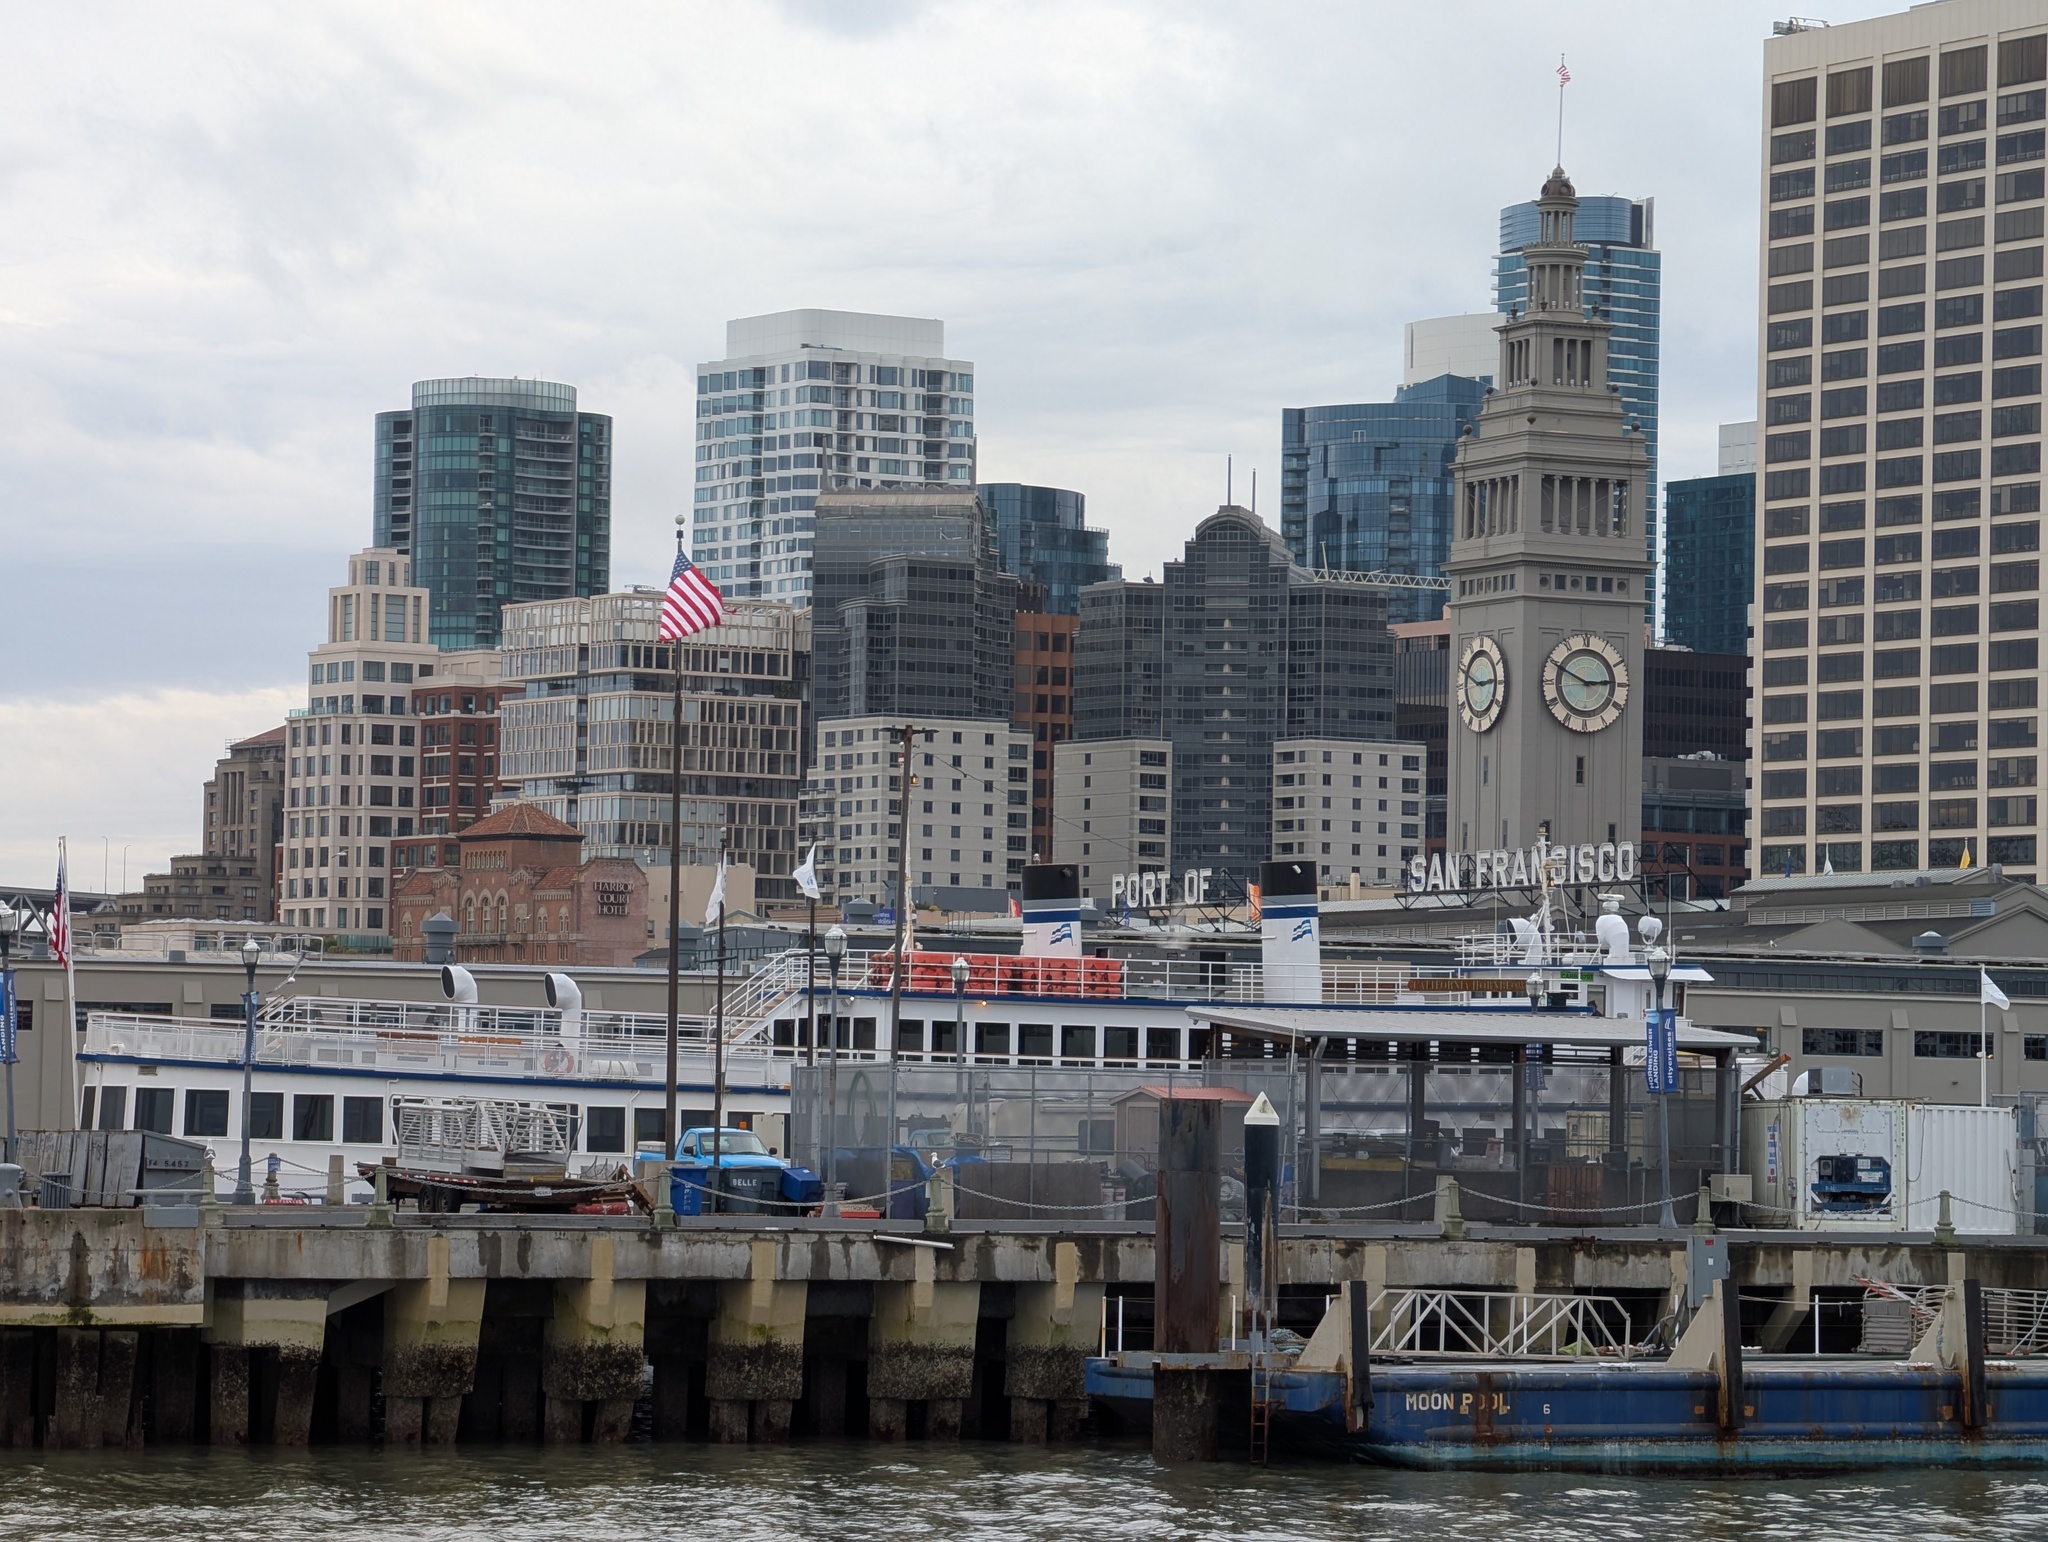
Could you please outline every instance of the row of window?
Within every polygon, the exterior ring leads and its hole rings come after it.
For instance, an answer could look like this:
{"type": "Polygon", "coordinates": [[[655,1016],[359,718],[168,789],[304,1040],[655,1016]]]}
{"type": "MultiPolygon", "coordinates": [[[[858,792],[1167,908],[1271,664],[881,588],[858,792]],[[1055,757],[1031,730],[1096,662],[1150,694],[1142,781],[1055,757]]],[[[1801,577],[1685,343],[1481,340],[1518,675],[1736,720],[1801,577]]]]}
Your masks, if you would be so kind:
{"type": "MultiPolygon", "coordinates": [[[[1801,1034],[1803,1055],[1819,1057],[1882,1057],[1885,1052],[1883,1029],[1835,1028],[1805,1028],[1801,1034]]],[[[1916,1058],[1951,1059],[1974,1059],[1980,1056],[1996,1057],[1998,1035],[1963,1031],[1913,1030],[1913,1053],[1916,1058]]],[[[2032,1061],[2048,1061],[2048,1035],[2027,1035],[2023,1037],[2023,1058],[2032,1061]]]]}

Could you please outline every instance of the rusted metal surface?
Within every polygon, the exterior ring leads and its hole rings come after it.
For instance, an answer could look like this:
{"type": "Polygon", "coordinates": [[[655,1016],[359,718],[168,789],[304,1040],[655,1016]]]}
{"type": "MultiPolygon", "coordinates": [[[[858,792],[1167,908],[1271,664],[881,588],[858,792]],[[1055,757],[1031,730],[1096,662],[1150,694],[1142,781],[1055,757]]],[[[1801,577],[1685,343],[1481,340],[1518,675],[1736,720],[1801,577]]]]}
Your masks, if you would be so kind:
{"type": "Polygon", "coordinates": [[[1166,1097],[1160,1102],[1160,1150],[1155,1237],[1155,1349],[1165,1353],[1202,1353],[1216,1350],[1219,1311],[1220,1175],[1221,1106],[1213,1099],[1166,1097]]]}

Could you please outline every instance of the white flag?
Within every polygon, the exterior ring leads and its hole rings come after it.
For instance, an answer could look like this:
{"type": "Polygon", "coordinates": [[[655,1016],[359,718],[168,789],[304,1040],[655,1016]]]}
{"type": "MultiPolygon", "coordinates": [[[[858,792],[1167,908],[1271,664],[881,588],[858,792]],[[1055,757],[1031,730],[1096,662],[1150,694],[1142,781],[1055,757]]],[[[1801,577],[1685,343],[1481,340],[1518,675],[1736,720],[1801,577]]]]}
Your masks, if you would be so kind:
{"type": "Polygon", "coordinates": [[[714,886],[708,901],[703,924],[707,928],[717,925],[721,919],[725,904],[726,874],[726,864],[722,859],[718,868],[714,886]]]}
{"type": "Polygon", "coordinates": [[[1833,876],[1835,872],[1832,865],[1831,854],[1825,858],[1822,876],[1833,876]]]}
{"type": "Polygon", "coordinates": [[[793,876],[802,893],[811,901],[816,901],[822,898],[817,876],[816,861],[818,847],[814,844],[810,849],[805,861],[795,870],[793,876]]]}
{"type": "Polygon", "coordinates": [[[1995,1006],[2002,1010],[2010,1010],[2010,1002],[2008,997],[1990,978],[1987,971],[1980,969],[1980,1003],[1995,1006]]]}

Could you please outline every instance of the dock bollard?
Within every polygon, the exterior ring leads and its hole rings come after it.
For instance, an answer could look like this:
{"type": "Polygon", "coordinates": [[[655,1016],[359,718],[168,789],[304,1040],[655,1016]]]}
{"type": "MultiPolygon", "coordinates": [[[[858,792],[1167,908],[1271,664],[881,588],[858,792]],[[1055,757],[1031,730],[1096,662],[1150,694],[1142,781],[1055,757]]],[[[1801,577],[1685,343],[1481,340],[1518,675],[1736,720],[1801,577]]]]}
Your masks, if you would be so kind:
{"type": "Polygon", "coordinates": [[[217,1193],[217,1180],[212,1156],[210,1152],[203,1158],[200,1179],[199,1209],[202,1226],[210,1227],[220,1225],[220,1211],[217,1193]]]}
{"type": "Polygon", "coordinates": [[[1936,1245],[1945,1248],[1952,1248],[1957,1240],[1952,1218],[1952,1201],[1950,1191],[1944,1189],[1939,1192],[1938,1216],[1934,1234],[1936,1245]]]}
{"type": "Polygon", "coordinates": [[[342,1155],[338,1152],[329,1154],[325,1201],[328,1206],[339,1207],[345,1203],[345,1183],[342,1155]]]}
{"type": "Polygon", "coordinates": [[[1711,1212],[1711,1192],[1709,1186],[1704,1184],[1699,1187],[1696,1214],[1693,1230],[1698,1235],[1711,1235],[1716,1231],[1711,1212]]]}
{"type": "Polygon", "coordinates": [[[953,1168],[941,1165],[933,1171],[927,1181],[927,1206],[924,1218],[924,1230],[927,1234],[944,1235],[950,1232],[954,1201],[953,1196],[953,1168]]]}
{"type": "Polygon", "coordinates": [[[376,1228],[390,1228],[393,1224],[392,1211],[388,1195],[388,1168],[379,1163],[374,1172],[373,1179],[374,1195],[367,1221],[368,1226],[376,1228]]]}
{"type": "Polygon", "coordinates": [[[1465,1240],[1466,1230],[1460,1207],[1459,1185],[1455,1177],[1447,1177],[1440,1180],[1440,1192],[1442,1199],[1441,1234],[1442,1240],[1457,1241],[1465,1240]]]}
{"type": "Polygon", "coordinates": [[[677,1222],[673,1204],[672,1188],[673,1172],[667,1164],[659,1166],[657,1180],[658,1187],[652,1218],[653,1227],[658,1231],[675,1229],[677,1222]]]}
{"type": "Polygon", "coordinates": [[[281,1202],[281,1194],[279,1178],[280,1158],[273,1152],[268,1158],[266,1176],[262,1191],[262,1203],[275,1204],[281,1202]]]}

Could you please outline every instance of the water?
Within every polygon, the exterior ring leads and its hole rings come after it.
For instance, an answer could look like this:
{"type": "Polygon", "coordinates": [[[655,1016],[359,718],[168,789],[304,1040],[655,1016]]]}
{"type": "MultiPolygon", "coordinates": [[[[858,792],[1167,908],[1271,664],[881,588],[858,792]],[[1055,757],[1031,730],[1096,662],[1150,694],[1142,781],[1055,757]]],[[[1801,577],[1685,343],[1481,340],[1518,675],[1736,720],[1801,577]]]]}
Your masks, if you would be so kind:
{"type": "Polygon", "coordinates": [[[755,1542],[815,1539],[1203,1538],[1208,1539],[1375,1538],[1486,1542],[1571,1535],[1618,1539],[1916,1538],[2037,1539],[2048,1522],[2048,1476],[1925,1473],[1816,1480],[1698,1481],[1408,1474],[1334,1465],[1157,1469],[1144,1453],[1126,1449],[919,1448],[805,1444],[777,1451],[674,1445],[559,1451],[478,1449],[414,1456],[361,1451],[0,1454],[0,1538],[71,1539],[404,1539],[408,1542],[618,1542],[646,1538],[755,1542]]]}

